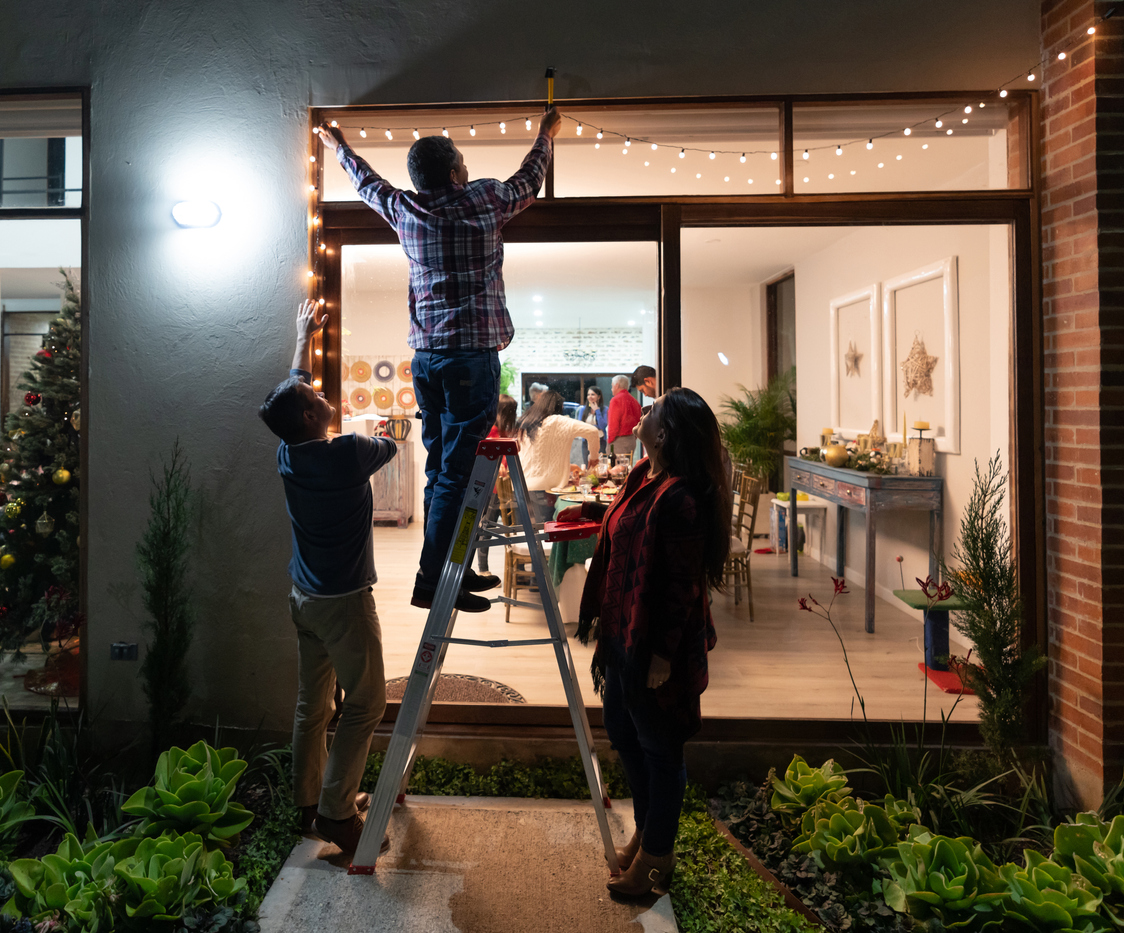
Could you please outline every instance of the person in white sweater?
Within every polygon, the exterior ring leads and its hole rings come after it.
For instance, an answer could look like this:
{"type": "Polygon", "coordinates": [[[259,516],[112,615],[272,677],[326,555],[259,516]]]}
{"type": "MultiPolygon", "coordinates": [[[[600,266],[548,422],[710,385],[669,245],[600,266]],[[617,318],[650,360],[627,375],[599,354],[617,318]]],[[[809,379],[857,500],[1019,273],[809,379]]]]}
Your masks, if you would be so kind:
{"type": "Polygon", "coordinates": [[[569,483],[571,442],[576,438],[586,438],[591,450],[598,450],[597,444],[602,432],[596,427],[565,415],[564,400],[560,394],[552,390],[546,390],[540,394],[537,400],[523,415],[517,424],[516,435],[520,448],[519,456],[537,521],[551,520],[553,510],[545,495],[545,490],[569,483]]]}

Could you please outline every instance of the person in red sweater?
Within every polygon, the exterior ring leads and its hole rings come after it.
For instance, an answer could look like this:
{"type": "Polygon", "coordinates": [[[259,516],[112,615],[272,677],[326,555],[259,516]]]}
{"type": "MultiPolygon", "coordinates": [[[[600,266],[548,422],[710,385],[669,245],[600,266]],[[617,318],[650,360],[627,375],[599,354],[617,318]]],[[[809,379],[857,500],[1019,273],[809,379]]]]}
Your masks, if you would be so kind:
{"type": "Polygon", "coordinates": [[[613,396],[609,406],[609,412],[607,442],[613,449],[614,454],[630,454],[635,450],[636,440],[632,433],[635,426],[640,422],[642,411],[639,402],[629,393],[630,377],[626,375],[616,375],[612,381],[613,396]]]}
{"type": "Polygon", "coordinates": [[[603,724],[626,772],[632,795],[636,828],[629,843],[616,851],[622,874],[608,882],[610,892],[632,897],[665,892],[675,864],[674,846],[685,786],[684,743],[702,727],[700,698],[708,683],[707,654],[716,644],[707,587],[721,588],[730,539],[731,491],[723,465],[721,436],[715,415],[703,399],[689,388],[672,388],[647,410],[636,431],[649,455],[638,463],[609,507],[590,502],[562,511],[558,520],[600,519],[603,524],[582,597],[577,637],[583,644],[595,637],[596,648],[591,668],[595,690],[603,699],[603,724]]]}

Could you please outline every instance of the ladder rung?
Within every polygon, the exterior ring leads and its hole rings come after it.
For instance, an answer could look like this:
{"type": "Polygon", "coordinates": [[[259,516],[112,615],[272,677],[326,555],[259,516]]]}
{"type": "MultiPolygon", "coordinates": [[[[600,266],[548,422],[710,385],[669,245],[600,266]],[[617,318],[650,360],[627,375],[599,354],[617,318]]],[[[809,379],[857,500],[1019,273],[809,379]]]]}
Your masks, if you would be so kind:
{"type": "Polygon", "coordinates": [[[511,598],[501,596],[492,598],[491,602],[532,609],[539,610],[543,608],[541,603],[534,603],[522,601],[511,598]]]}
{"type": "Polygon", "coordinates": [[[479,640],[448,637],[437,637],[436,640],[451,644],[455,644],[490,647],[511,647],[550,644],[554,644],[557,640],[552,638],[536,639],[512,640],[503,639],[499,640],[479,640]]]}

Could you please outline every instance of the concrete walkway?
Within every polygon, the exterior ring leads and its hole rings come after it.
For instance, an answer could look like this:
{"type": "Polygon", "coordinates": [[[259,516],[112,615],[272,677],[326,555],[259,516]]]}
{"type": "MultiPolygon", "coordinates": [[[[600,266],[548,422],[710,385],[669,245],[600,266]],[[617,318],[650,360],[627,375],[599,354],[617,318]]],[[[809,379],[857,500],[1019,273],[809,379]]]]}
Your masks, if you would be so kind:
{"type": "MultiPolygon", "coordinates": [[[[295,848],[263,903],[260,914],[262,932],[403,933],[602,933],[675,933],[677,927],[668,896],[631,904],[611,898],[605,887],[608,875],[594,812],[589,802],[498,798],[410,797],[393,812],[390,828],[391,850],[378,861],[374,876],[347,876],[347,863],[335,846],[307,838],[295,848]]],[[[631,801],[614,801],[609,820],[616,840],[623,843],[632,833],[631,801]]]]}

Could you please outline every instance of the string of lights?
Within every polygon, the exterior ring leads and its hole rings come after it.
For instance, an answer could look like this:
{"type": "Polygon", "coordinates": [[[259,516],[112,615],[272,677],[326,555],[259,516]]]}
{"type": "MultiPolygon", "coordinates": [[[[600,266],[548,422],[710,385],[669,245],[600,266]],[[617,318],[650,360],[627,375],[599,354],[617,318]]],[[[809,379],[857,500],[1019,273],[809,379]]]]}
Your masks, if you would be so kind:
{"type": "MultiPolygon", "coordinates": [[[[946,135],[954,135],[955,126],[945,126],[959,116],[961,126],[967,125],[975,108],[986,108],[987,101],[980,101],[975,105],[957,105],[940,113],[922,119],[899,130],[891,130],[837,143],[809,146],[802,150],[802,158],[807,161],[815,151],[834,150],[837,155],[842,155],[845,148],[864,144],[869,151],[877,140],[911,134],[925,128],[944,129],[946,135]]],[[[627,155],[634,144],[647,145],[652,150],[666,149],[677,150],[680,158],[685,158],[688,153],[704,153],[711,159],[728,155],[738,156],[743,164],[749,156],[768,154],[773,161],[779,157],[776,148],[756,149],[721,149],[658,141],[650,138],[633,136],[600,126],[589,125],[598,148],[606,137],[623,142],[622,153],[627,155]]],[[[1045,57],[1000,85],[993,96],[1000,99],[1008,97],[1008,87],[1023,79],[1031,83],[1036,81],[1050,60],[1065,61],[1096,33],[1096,27],[1113,16],[1117,10],[1113,6],[1083,32],[1049,57],[1045,57]]],[[[506,135],[509,126],[522,122],[529,133],[540,113],[487,121],[441,125],[440,133],[449,138],[449,130],[468,130],[470,136],[475,136],[477,127],[498,126],[501,135],[506,135]]],[[[396,134],[410,134],[416,141],[424,130],[438,130],[437,126],[410,125],[406,126],[360,126],[360,138],[367,138],[369,129],[393,141],[396,134]]],[[[559,116],[575,125],[575,135],[583,136],[586,126],[584,121],[561,111],[559,116]]]]}

